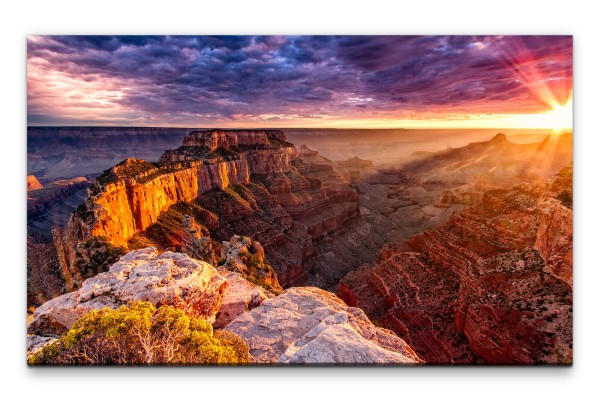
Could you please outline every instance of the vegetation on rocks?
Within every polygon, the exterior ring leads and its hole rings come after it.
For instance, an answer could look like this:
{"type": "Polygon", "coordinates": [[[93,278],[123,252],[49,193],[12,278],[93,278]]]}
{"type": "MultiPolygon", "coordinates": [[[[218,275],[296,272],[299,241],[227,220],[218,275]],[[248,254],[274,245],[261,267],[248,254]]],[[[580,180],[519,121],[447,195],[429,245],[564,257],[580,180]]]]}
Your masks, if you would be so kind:
{"type": "Polygon", "coordinates": [[[241,252],[237,255],[244,264],[246,268],[241,271],[243,277],[251,283],[258,285],[275,294],[280,294],[283,290],[277,280],[277,275],[275,270],[266,259],[250,247],[249,252],[241,252]]]}
{"type": "Polygon", "coordinates": [[[187,214],[193,218],[202,228],[202,232],[205,236],[209,236],[209,232],[207,228],[218,224],[218,217],[211,212],[203,208],[196,202],[193,201],[191,202],[180,202],[170,207],[169,209],[162,213],[156,222],[147,228],[145,232],[137,234],[128,241],[128,247],[131,249],[138,249],[150,246],[154,246],[161,250],[181,250],[183,230],[182,221],[183,216],[187,214]]]}
{"type": "Polygon", "coordinates": [[[250,360],[248,345],[238,335],[225,331],[213,331],[212,326],[206,321],[188,316],[183,311],[170,306],[153,307],[152,303],[137,301],[113,310],[107,308],[93,311],[78,320],[69,331],[54,343],[43,348],[28,358],[29,365],[140,365],[173,364],[177,365],[198,364],[247,364],[250,360]]]}
{"type": "Polygon", "coordinates": [[[122,247],[118,247],[111,244],[104,237],[96,236],[89,239],[78,248],[78,257],[79,265],[82,266],[82,271],[86,277],[92,277],[99,273],[107,271],[111,265],[118,261],[120,257],[126,253],[126,249],[122,247]]]}

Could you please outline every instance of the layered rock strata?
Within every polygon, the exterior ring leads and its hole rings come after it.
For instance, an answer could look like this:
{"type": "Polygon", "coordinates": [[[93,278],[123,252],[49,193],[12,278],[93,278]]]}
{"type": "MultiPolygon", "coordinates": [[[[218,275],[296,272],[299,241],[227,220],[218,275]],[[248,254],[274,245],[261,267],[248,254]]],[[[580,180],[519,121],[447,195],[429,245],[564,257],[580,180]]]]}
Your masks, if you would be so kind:
{"type": "Polygon", "coordinates": [[[350,305],[360,307],[372,318],[401,335],[429,363],[435,364],[480,362],[494,364],[572,364],[572,210],[569,205],[572,193],[572,168],[567,168],[549,181],[517,185],[513,189],[486,192],[480,204],[453,216],[444,225],[417,236],[397,247],[386,247],[377,264],[365,265],[345,277],[340,284],[339,295],[350,305]]]}
{"type": "MultiPolygon", "coordinates": [[[[70,272],[76,286],[81,283],[78,262],[81,245],[91,238],[100,238],[112,246],[132,249],[131,239],[137,236],[145,237],[140,243],[154,245],[145,231],[159,224],[164,229],[187,231],[180,228],[166,227],[159,219],[170,210],[184,204],[197,211],[196,222],[209,230],[215,248],[235,234],[250,236],[264,245],[265,253],[276,270],[282,285],[300,284],[330,265],[330,258],[325,262],[323,255],[337,251],[337,243],[321,247],[331,237],[341,233],[341,242],[362,245],[361,261],[373,260],[375,248],[369,227],[351,223],[360,217],[357,193],[329,162],[303,161],[280,130],[206,130],[191,132],[185,139],[182,147],[164,153],[160,163],[149,163],[142,160],[129,159],[112,168],[97,178],[84,205],[76,210],[64,231],[55,234],[58,253],[64,271],[70,272]]],[[[352,254],[343,251],[342,267],[325,280],[332,285],[350,269],[352,254]]],[[[174,250],[182,249],[181,233],[172,236],[174,250]]],[[[189,243],[189,234],[183,242],[189,243]]]]}

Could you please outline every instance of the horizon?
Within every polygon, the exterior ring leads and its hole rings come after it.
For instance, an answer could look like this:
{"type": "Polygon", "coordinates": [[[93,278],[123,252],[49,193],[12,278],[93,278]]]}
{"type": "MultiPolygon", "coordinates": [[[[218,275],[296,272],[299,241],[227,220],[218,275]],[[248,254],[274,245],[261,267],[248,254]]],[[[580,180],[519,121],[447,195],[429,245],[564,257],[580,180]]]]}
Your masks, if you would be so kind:
{"type": "MultiPolygon", "coordinates": [[[[283,127],[279,126],[269,127],[248,126],[230,127],[188,126],[166,125],[156,125],[152,126],[148,125],[27,125],[27,128],[121,128],[125,129],[130,128],[162,128],[202,130],[301,130],[305,129],[316,130],[406,130],[475,130],[483,131],[506,130],[531,131],[557,131],[551,128],[543,128],[531,127],[521,128],[499,127],[468,127],[464,128],[456,127],[310,127],[306,126],[290,127],[283,127]]],[[[558,130],[558,133],[573,133],[573,128],[565,128],[558,130]]]]}
{"type": "Polygon", "coordinates": [[[572,36],[162,36],[31,36],[27,37],[28,126],[167,126],[171,127],[218,126],[229,129],[244,126],[260,126],[265,128],[410,129],[572,129],[572,36]]]}

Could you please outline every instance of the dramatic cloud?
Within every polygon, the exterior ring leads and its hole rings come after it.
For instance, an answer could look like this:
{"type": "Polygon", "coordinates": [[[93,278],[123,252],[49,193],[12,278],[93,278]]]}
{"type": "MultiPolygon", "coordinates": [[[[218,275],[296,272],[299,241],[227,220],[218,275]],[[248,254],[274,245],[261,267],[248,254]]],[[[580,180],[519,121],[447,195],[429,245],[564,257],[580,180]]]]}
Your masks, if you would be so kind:
{"type": "Polygon", "coordinates": [[[559,36],[525,37],[415,36],[283,37],[99,36],[30,36],[28,40],[28,124],[90,124],[206,126],[267,125],[296,126],[368,119],[396,120],[413,120],[460,115],[537,113],[549,110],[551,102],[564,103],[570,95],[572,79],[572,38],[559,36]]]}

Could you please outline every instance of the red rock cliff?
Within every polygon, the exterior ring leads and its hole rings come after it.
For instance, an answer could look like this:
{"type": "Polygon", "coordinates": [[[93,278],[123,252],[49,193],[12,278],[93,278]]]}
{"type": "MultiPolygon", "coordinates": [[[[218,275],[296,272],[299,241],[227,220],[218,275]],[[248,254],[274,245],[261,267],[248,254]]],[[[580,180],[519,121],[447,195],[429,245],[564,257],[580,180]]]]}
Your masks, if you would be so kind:
{"type": "Polygon", "coordinates": [[[161,215],[180,202],[195,202],[195,206],[212,212],[218,221],[210,228],[216,240],[228,239],[233,235],[246,235],[258,239],[265,247],[265,251],[275,267],[283,285],[305,282],[309,271],[314,268],[314,245],[322,238],[339,230],[349,221],[360,217],[357,192],[329,165],[303,162],[281,131],[230,131],[211,130],[192,132],[184,141],[184,146],[164,153],[160,163],[150,163],[136,159],[128,159],[102,174],[91,187],[88,199],[73,215],[64,233],[55,235],[60,257],[76,286],[81,280],[77,271],[78,247],[92,237],[102,237],[113,246],[127,246],[129,240],[155,224],[161,215]],[[210,196],[201,195],[213,189],[220,190],[210,196]]]}
{"type": "Polygon", "coordinates": [[[339,294],[349,305],[363,308],[368,315],[404,338],[429,363],[449,363],[532,364],[547,363],[572,364],[572,214],[570,199],[572,192],[572,173],[569,167],[547,183],[521,184],[508,191],[501,190],[486,192],[480,204],[454,216],[444,225],[415,237],[398,249],[387,248],[379,263],[365,266],[347,275],[340,284],[339,294]]]}

